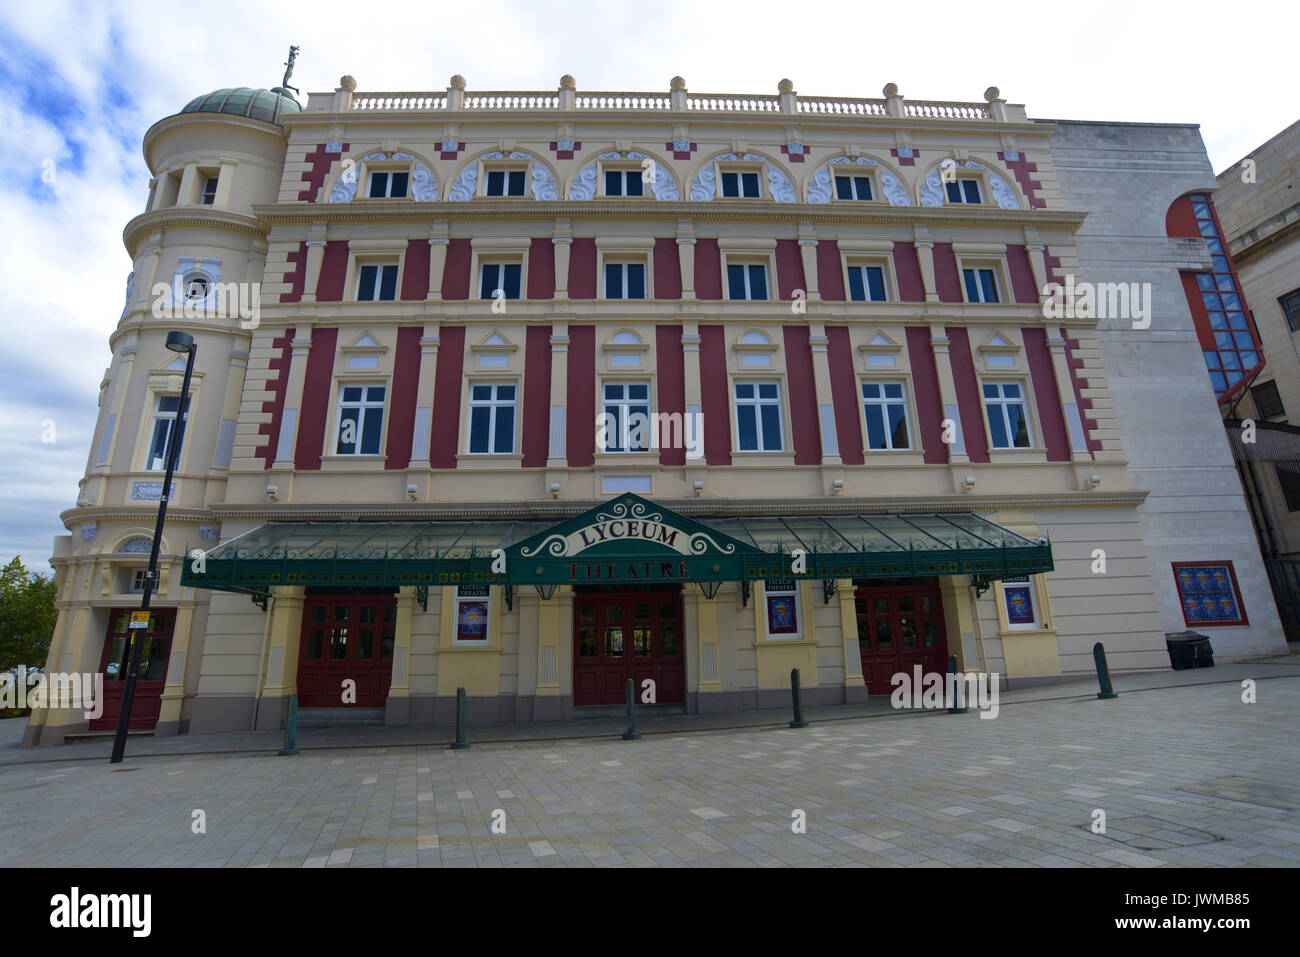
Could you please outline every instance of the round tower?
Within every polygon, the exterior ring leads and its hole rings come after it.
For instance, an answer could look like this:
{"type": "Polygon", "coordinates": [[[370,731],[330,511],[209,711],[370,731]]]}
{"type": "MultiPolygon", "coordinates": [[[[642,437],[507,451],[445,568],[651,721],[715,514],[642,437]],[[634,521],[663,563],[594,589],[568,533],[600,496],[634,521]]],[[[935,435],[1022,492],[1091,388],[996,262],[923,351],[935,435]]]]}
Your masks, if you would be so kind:
{"type": "Polygon", "coordinates": [[[191,645],[191,635],[202,636],[208,592],[180,588],[180,561],[186,550],[208,549],[221,538],[209,505],[223,500],[251,337],[258,324],[267,234],[253,207],[277,201],[288,140],[283,120],[302,109],[288,89],[220,89],[191,100],[181,111],[154,124],[144,136],[143,154],[152,176],[145,209],[126,225],[123,239],[132,261],[121,318],[110,338],[111,360],[100,384],[98,420],[75,506],[60,516],[71,535],[56,537],[52,562],[56,570],[58,617],[46,670],[103,677],[103,713],[87,718],[82,707],[34,709],[27,733],[27,743],[58,744],[70,733],[115,728],[127,660],[129,611],[139,607],[165,470],[167,443],[176,434],[186,356],[165,349],[166,333],[177,329],[195,337],[194,367],[165,528],[131,725],[165,734],[184,730],[187,697],[196,689],[201,648],[191,645]]]}

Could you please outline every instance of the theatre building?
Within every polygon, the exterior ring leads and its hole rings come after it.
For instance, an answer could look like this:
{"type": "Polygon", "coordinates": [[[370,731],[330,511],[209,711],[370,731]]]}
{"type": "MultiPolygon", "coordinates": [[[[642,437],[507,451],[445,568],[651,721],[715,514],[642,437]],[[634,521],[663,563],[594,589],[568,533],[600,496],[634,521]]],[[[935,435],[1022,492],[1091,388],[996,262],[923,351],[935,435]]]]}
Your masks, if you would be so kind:
{"type": "Polygon", "coordinates": [[[1138,513],[1148,494],[1130,475],[1093,317],[1045,319],[1043,289],[1080,269],[1075,239],[1090,210],[1065,201],[1053,160],[1054,123],[1033,121],[991,87],[980,102],[909,101],[891,83],[879,99],[805,97],[783,80],[775,94],[698,95],[676,77],[664,93],[583,93],[567,75],[553,92],[473,92],[459,75],[442,92],[365,93],[346,75],[336,90],[297,101],[287,88],[217,90],[153,125],[143,141],[151,194],[123,236],[133,262],[85,477],[55,551],[60,611],[49,667],[106,674],[109,705],[98,722],[64,710],[33,715],[29,742],[115,725],[131,609],[138,607],[169,439],[186,416],[132,726],[163,734],[281,727],[289,702],[394,724],[450,722],[462,687],[474,721],[558,721],[623,705],[627,679],[658,708],[702,712],[788,706],[791,669],[798,668],[808,703],[859,702],[890,691],[893,673],[947,666],[1039,681],[1091,670],[1093,642],[1104,640],[1113,670],[1167,666],[1165,631],[1138,513]],[[162,344],[174,328],[197,341],[193,386],[180,396],[184,362],[162,344]]]}

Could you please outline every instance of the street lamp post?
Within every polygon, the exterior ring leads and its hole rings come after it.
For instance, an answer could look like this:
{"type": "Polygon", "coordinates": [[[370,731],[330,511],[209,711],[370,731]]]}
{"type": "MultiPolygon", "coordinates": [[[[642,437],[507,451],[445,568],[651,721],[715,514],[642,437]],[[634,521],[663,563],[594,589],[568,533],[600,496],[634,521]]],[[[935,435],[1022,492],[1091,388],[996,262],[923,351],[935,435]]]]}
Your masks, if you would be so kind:
{"type": "MultiPolygon", "coordinates": [[[[196,349],[193,336],[173,330],[166,335],[166,348],[174,352],[187,354],[186,367],[178,406],[176,424],[168,439],[165,476],[162,484],[159,507],[141,605],[141,612],[148,612],[156,578],[161,539],[174,472],[186,420],[187,405],[196,349]]],[[[123,757],[141,660],[143,640],[136,635],[137,629],[129,629],[130,649],[126,680],[110,763],[120,763],[123,757]]]]}

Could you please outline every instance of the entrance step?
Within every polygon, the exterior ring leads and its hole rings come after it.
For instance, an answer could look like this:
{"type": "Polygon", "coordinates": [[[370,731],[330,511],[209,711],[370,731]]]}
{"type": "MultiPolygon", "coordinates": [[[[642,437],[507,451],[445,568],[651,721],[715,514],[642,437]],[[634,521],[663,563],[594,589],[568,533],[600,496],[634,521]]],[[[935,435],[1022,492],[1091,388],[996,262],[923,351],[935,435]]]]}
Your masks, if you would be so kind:
{"type": "Polygon", "coordinates": [[[331,707],[327,708],[299,708],[298,713],[298,727],[331,727],[365,725],[383,725],[385,720],[385,709],[379,708],[331,707]]]}

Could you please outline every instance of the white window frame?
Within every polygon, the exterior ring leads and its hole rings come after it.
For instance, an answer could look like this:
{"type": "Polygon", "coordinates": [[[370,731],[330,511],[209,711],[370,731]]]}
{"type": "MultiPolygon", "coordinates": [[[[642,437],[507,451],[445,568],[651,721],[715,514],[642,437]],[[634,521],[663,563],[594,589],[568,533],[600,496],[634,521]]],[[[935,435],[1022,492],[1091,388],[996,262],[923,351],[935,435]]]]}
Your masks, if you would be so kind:
{"type": "Polygon", "coordinates": [[[395,167],[367,167],[366,187],[363,198],[370,199],[402,199],[409,198],[411,185],[411,168],[407,166],[399,166],[395,167]],[[394,173],[406,175],[405,191],[399,196],[393,196],[392,191],[394,173]],[[383,196],[372,196],[375,175],[387,177],[383,196]]]}
{"type": "MultiPolygon", "coordinates": [[[[188,408],[188,400],[181,404],[179,393],[160,393],[154,404],[154,412],[149,433],[148,443],[146,447],[144,471],[157,472],[165,472],[168,445],[175,440],[176,425],[180,408],[188,408]],[[164,423],[168,423],[160,460],[155,466],[153,452],[158,435],[158,430],[164,423]],[[170,398],[178,399],[176,412],[163,411],[161,407],[163,400],[170,398]]],[[[186,425],[192,417],[187,411],[186,425]]],[[[179,434],[179,439],[183,442],[183,431],[179,434]]]]}
{"type": "Polygon", "coordinates": [[[832,196],[835,201],[847,203],[872,202],[877,200],[877,190],[874,176],[866,171],[858,172],[855,168],[853,172],[833,172],[832,196]],[[853,195],[847,198],[840,197],[838,181],[841,177],[850,180],[850,190],[853,195]],[[868,183],[868,189],[871,195],[865,198],[858,196],[858,179],[865,179],[868,183]]]}
{"type": "Polygon", "coordinates": [[[870,378],[861,380],[859,392],[863,412],[864,434],[864,451],[869,454],[874,452],[897,451],[916,452],[914,439],[911,429],[911,414],[908,382],[903,379],[878,379],[870,378]],[[878,406],[881,410],[887,445],[885,449],[873,449],[870,444],[868,406],[878,406]],[[894,447],[889,425],[888,406],[901,405],[903,412],[903,422],[909,444],[905,447],[894,447]],[[901,387],[902,397],[895,399],[884,397],[884,386],[896,385],[901,387]],[[873,385],[881,387],[881,398],[869,398],[864,394],[867,387],[873,385]]]}
{"type": "Polygon", "coordinates": [[[206,176],[200,190],[200,204],[205,205],[214,205],[219,183],[219,173],[218,175],[206,176]]]}
{"type": "Polygon", "coordinates": [[[624,166],[615,162],[610,164],[602,163],[600,169],[600,195],[613,199],[644,199],[650,194],[649,189],[643,178],[643,169],[640,165],[632,166],[624,166]],[[621,177],[621,187],[625,192],[618,194],[612,194],[608,192],[608,183],[607,176],[612,173],[621,177]],[[642,192],[638,195],[631,195],[626,192],[627,183],[633,179],[640,184],[642,192]]]}
{"type": "Polygon", "coordinates": [[[499,267],[497,285],[491,292],[501,288],[504,292],[504,268],[511,265],[517,266],[519,270],[519,295],[515,297],[506,296],[502,297],[508,301],[516,301],[524,299],[526,290],[525,283],[524,266],[522,260],[517,258],[484,258],[478,261],[478,292],[480,301],[492,301],[497,297],[493,295],[483,296],[485,280],[485,270],[490,267],[499,267]]]}
{"type": "Polygon", "coordinates": [[[650,298],[649,265],[644,257],[639,258],[634,256],[612,256],[606,257],[602,256],[600,281],[602,285],[602,298],[618,301],[643,301],[650,298]],[[620,267],[621,286],[625,292],[628,287],[628,266],[640,266],[643,271],[643,296],[639,297],[619,296],[610,296],[607,278],[607,268],[612,267],[620,267]]]}
{"type": "Polygon", "coordinates": [[[786,453],[784,438],[785,418],[782,406],[782,390],[780,381],[771,379],[757,379],[741,378],[733,381],[732,390],[732,399],[735,412],[736,450],[743,454],[786,453]],[[755,425],[759,448],[747,449],[742,446],[740,417],[741,407],[755,407],[755,425]],[[767,448],[765,440],[766,436],[761,413],[762,408],[773,404],[777,411],[776,429],[778,442],[778,448],[767,448]],[[772,385],[778,390],[775,398],[759,398],[759,386],[772,385]],[[745,385],[754,386],[754,398],[741,398],[736,391],[745,385]]]}
{"type": "Polygon", "coordinates": [[[755,164],[744,164],[729,163],[718,165],[718,194],[719,198],[732,199],[761,200],[765,198],[764,193],[764,185],[763,166],[755,164]],[[744,196],[744,179],[745,175],[754,175],[757,185],[757,194],[753,196],[744,196]],[[725,178],[729,175],[735,175],[738,193],[736,196],[728,196],[725,191],[725,178]]]}
{"type": "Polygon", "coordinates": [[[361,260],[356,263],[356,270],[354,296],[354,302],[394,302],[400,300],[401,292],[401,265],[400,260],[385,260],[361,260]],[[374,290],[374,297],[365,299],[361,298],[364,270],[368,268],[377,268],[374,290]],[[384,270],[390,268],[394,270],[394,294],[392,299],[378,298],[383,284],[384,270]]]}
{"type": "Polygon", "coordinates": [[[643,454],[651,451],[651,432],[655,427],[655,421],[653,417],[652,386],[648,380],[615,380],[602,381],[600,387],[600,413],[607,413],[611,406],[617,409],[619,433],[614,437],[616,441],[620,441],[624,430],[629,428],[628,424],[633,408],[644,408],[647,419],[645,426],[645,446],[638,448],[597,448],[598,453],[616,455],[643,454]],[[633,399],[627,396],[631,386],[644,386],[646,390],[646,399],[633,399]],[[622,396],[617,399],[606,398],[606,388],[617,387],[622,388],[622,396]]]}
{"type": "Polygon", "coordinates": [[[728,301],[769,302],[774,301],[774,292],[772,283],[773,273],[770,262],[768,258],[757,259],[740,256],[728,256],[724,264],[724,275],[725,289],[728,301]],[[763,268],[767,296],[763,298],[753,298],[751,286],[750,268],[755,266],[763,268]],[[743,268],[745,295],[744,299],[733,299],[731,295],[730,272],[731,267],[743,268]]]}
{"type": "Polygon", "coordinates": [[[1034,435],[1026,382],[1019,379],[985,379],[980,381],[980,397],[985,417],[984,425],[988,433],[989,449],[996,451],[1025,451],[1034,449],[1034,435]],[[1007,406],[1017,404],[1021,406],[1029,442],[1025,447],[1012,444],[1007,446],[995,446],[993,433],[988,421],[990,406],[997,406],[1009,440],[1014,443],[1014,436],[1007,411],[1007,406]],[[1016,385],[1021,392],[1018,399],[1008,399],[1003,388],[1008,385],[1016,385]],[[991,398],[984,394],[984,388],[995,385],[998,389],[998,396],[991,398]]]}
{"type": "Polygon", "coordinates": [[[489,198],[513,199],[524,198],[528,195],[529,164],[513,163],[509,164],[489,163],[484,163],[482,173],[482,196],[489,198]],[[503,192],[498,194],[490,192],[490,181],[492,173],[502,173],[503,192]],[[522,179],[522,190],[518,193],[509,192],[511,178],[510,173],[520,172],[522,179]]]}
{"type": "Polygon", "coordinates": [[[965,302],[969,304],[1005,304],[1005,299],[1001,271],[997,264],[991,263],[967,263],[963,262],[960,266],[962,291],[965,302]],[[984,289],[979,277],[979,272],[989,272],[993,278],[994,294],[997,298],[993,300],[984,299],[984,289]],[[980,298],[974,300],[970,299],[966,281],[966,272],[971,272],[975,274],[976,286],[979,292],[980,298]]]}
{"type": "Polygon", "coordinates": [[[390,392],[389,382],[383,381],[354,381],[343,379],[338,381],[336,406],[337,414],[334,434],[333,455],[350,457],[367,456],[380,456],[384,454],[386,407],[390,392]],[[367,421],[374,410],[378,410],[379,420],[379,437],[378,448],[372,452],[362,452],[362,439],[367,421]],[[356,432],[352,452],[342,449],[342,436],[345,412],[350,409],[356,409],[358,413],[356,419],[356,432]],[[360,400],[345,400],[345,390],[350,388],[362,388],[360,400]],[[370,388],[381,388],[385,391],[381,400],[369,399],[370,388]]]}
{"type": "Polygon", "coordinates": [[[981,176],[959,175],[953,180],[943,183],[945,201],[946,205],[983,205],[985,201],[985,189],[981,176]],[[979,199],[973,202],[967,199],[964,184],[974,182],[979,199]],[[949,185],[957,185],[961,199],[953,200],[948,190],[949,185]]]}
{"type": "Polygon", "coordinates": [[[765,636],[768,641],[795,641],[803,638],[802,627],[804,623],[801,599],[801,583],[799,579],[765,579],[763,585],[763,602],[762,609],[765,636]],[[793,598],[796,629],[795,633],[774,633],[770,630],[769,597],[788,596],[793,598]],[[771,583],[790,581],[790,587],[770,588],[771,583]]]}
{"type": "Polygon", "coordinates": [[[865,302],[869,303],[890,301],[890,272],[887,261],[873,261],[857,260],[848,262],[846,272],[846,290],[849,302],[865,302]],[[883,298],[875,299],[870,297],[870,288],[865,272],[868,268],[880,270],[883,298]],[[864,299],[853,299],[852,294],[852,284],[848,280],[855,271],[861,271],[861,276],[863,283],[864,299]]]}
{"type": "Polygon", "coordinates": [[[515,379],[494,379],[492,380],[470,380],[468,384],[468,416],[466,424],[466,453],[473,456],[510,455],[516,454],[516,441],[519,429],[520,395],[520,383],[515,379]],[[472,449],[474,412],[475,408],[487,408],[489,412],[487,450],[477,452],[472,449]],[[498,409],[510,407],[512,414],[512,424],[509,449],[502,451],[495,451],[498,423],[498,409]],[[474,390],[478,387],[491,387],[492,391],[488,399],[474,399],[474,390]],[[514,388],[513,398],[508,400],[499,398],[497,390],[505,385],[514,388]]]}

